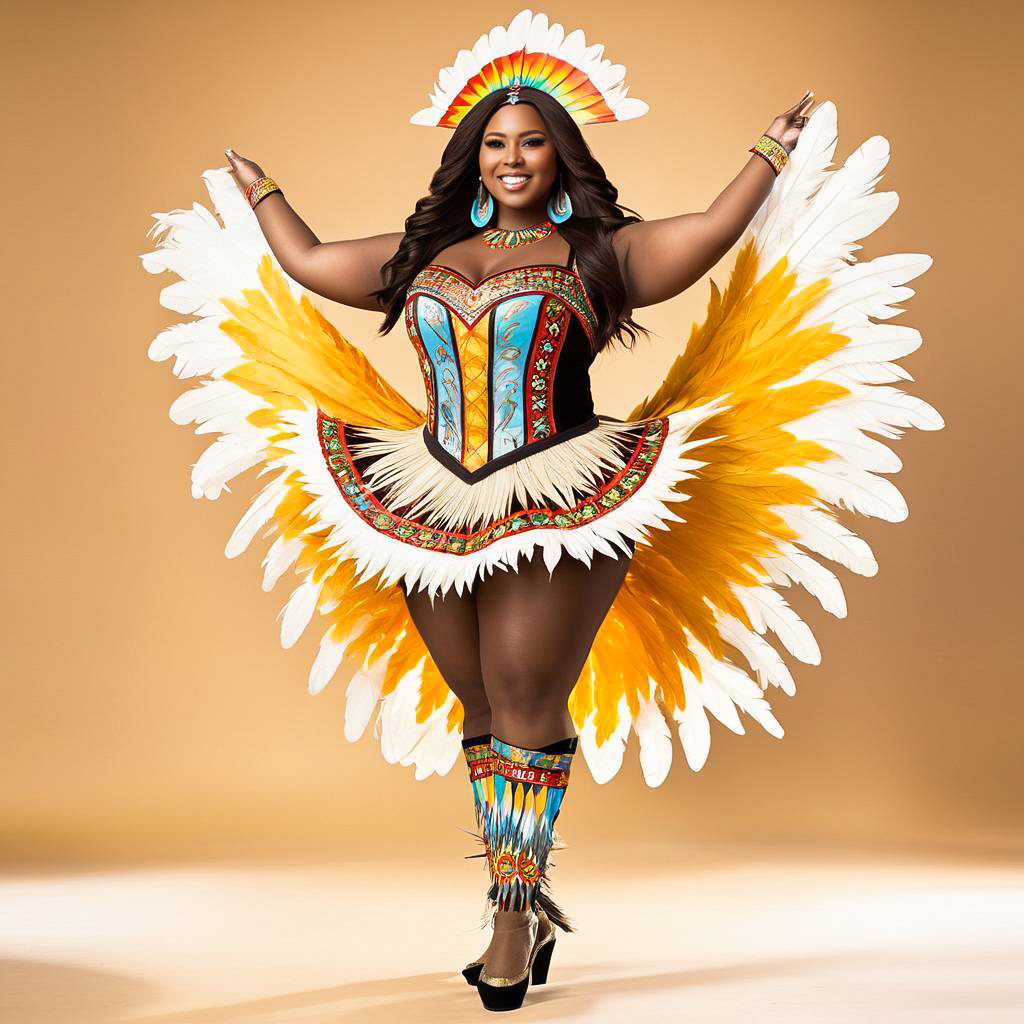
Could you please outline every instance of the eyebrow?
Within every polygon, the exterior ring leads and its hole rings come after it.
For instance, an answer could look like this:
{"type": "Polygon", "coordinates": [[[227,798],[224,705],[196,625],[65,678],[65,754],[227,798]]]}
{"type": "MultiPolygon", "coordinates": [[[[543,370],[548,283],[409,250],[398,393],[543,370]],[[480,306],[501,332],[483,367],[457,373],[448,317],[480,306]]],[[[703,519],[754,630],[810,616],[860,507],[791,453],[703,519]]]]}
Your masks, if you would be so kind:
{"type": "MultiPolygon", "coordinates": [[[[531,129],[518,133],[519,137],[521,138],[527,135],[534,134],[545,134],[544,129],[531,129]]],[[[491,130],[486,133],[487,136],[493,135],[502,137],[502,138],[506,137],[506,133],[491,130]]]]}

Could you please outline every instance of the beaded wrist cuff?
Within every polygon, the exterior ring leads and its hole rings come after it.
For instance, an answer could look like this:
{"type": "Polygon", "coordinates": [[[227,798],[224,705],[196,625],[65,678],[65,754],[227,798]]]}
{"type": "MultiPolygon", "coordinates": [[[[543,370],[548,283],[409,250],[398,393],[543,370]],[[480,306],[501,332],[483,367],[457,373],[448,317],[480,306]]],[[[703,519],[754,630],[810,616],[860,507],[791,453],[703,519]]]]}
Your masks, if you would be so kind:
{"type": "Polygon", "coordinates": [[[786,164],[789,158],[787,151],[777,140],[766,134],[762,134],[756,144],[747,151],[762,157],[773,169],[777,176],[786,164]]]}
{"type": "Polygon", "coordinates": [[[268,176],[264,176],[257,179],[250,184],[245,191],[245,197],[253,209],[261,200],[274,191],[281,191],[280,188],[273,179],[268,176]]]}

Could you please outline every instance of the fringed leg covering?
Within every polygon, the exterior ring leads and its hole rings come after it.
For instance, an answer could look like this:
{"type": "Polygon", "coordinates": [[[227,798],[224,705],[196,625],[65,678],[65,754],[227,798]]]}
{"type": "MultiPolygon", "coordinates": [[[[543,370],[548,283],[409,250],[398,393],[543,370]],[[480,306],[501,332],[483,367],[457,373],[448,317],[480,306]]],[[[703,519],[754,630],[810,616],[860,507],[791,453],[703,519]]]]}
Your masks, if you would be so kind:
{"type": "Polygon", "coordinates": [[[570,932],[566,916],[545,891],[545,871],[554,839],[554,822],[558,815],[569,777],[569,768],[578,743],[577,737],[572,737],[540,750],[529,750],[493,737],[491,743],[493,764],[487,781],[484,814],[484,830],[495,873],[495,901],[498,910],[522,910],[542,906],[554,924],[570,932]]]}
{"type": "Polygon", "coordinates": [[[552,923],[566,932],[572,932],[574,929],[567,915],[554,900],[550,891],[550,883],[547,870],[553,865],[550,861],[545,866],[545,870],[541,872],[540,883],[535,894],[537,908],[542,909],[552,923]]]}
{"type": "Polygon", "coordinates": [[[472,856],[486,856],[489,876],[488,899],[493,901],[496,885],[493,858],[484,827],[486,801],[488,788],[487,779],[492,770],[493,756],[491,745],[491,733],[464,739],[462,745],[467,764],[474,801],[474,812],[478,831],[477,835],[484,847],[484,853],[472,856]]]}

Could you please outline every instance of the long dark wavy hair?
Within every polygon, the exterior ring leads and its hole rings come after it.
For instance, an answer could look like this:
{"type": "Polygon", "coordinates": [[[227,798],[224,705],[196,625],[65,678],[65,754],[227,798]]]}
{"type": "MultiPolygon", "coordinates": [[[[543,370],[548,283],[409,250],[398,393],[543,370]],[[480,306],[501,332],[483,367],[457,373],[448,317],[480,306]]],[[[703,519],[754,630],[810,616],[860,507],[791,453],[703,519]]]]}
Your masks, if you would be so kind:
{"type": "MultiPolygon", "coordinates": [[[[593,156],[576,122],[556,99],[536,88],[522,87],[519,100],[536,108],[553,140],[563,184],[571,199],[574,214],[557,229],[575,249],[578,268],[597,316],[598,324],[593,348],[596,355],[615,338],[632,348],[638,333],[648,333],[627,314],[627,292],[612,245],[613,233],[628,223],[642,220],[635,212],[617,203],[618,191],[608,179],[602,166],[593,156]]],[[[386,334],[402,316],[406,292],[416,274],[442,250],[476,232],[468,216],[479,182],[479,151],[485,128],[496,109],[507,101],[507,90],[499,89],[477,102],[459,123],[442,154],[441,165],[433,175],[427,195],[417,201],[414,212],[405,220],[405,234],[395,255],[382,268],[384,286],[375,293],[387,312],[378,333],[386,334]]]]}

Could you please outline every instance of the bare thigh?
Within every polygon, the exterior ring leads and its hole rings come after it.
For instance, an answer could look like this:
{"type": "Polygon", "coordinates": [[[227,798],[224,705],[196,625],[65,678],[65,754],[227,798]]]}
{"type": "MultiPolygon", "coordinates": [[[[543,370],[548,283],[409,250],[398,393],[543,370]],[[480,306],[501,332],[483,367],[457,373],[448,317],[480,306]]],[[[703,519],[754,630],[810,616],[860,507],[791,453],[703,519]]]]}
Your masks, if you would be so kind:
{"type": "Polygon", "coordinates": [[[443,596],[436,596],[432,604],[425,590],[409,593],[403,588],[406,603],[415,626],[444,680],[462,703],[469,728],[463,734],[472,735],[474,730],[489,731],[489,709],[482,677],[476,599],[475,594],[465,592],[460,596],[452,588],[443,596]],[[484,720],[485,724],[478,726],[470,724],[484,720]]]}
{"type": "Polygon", "coordinates": [[[529,559],[521,558],[516,571],[498,571],[477,584],[476,595],[481,667],[495,734],[507,741],[535,749],[573,734],[567,700],[589,655],[593,641],[627,573],[631,558],[596,555],[590,566],[564,553],[550,575],[537,549],[529,559]]]}

